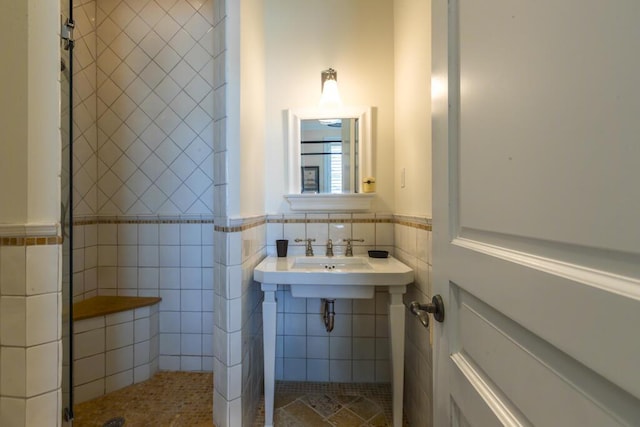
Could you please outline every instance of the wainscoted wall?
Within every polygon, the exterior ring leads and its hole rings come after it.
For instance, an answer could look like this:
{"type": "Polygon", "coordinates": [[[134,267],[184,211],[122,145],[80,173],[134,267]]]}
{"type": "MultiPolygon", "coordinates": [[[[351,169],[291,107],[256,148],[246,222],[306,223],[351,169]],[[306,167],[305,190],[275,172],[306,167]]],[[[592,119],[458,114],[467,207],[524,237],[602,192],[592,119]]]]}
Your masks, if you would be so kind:
{"type": "Polygon", "coordinates": [[[211,371],[213,367],[213,318],[214,312],[213,219],[205,217],[184,216],[176,218],[160,217],[141,219],[137,217],[100,217],[96,219],[77,220],[74,230],[74,300],[78,301],[96,295],[151,296],[163,298],[159,308],[160,326],[160,349],[159,366],[161,370],[211,371]]]}
{"type": "Polygon", "coordinates": [[[61,395],[59,377],[62,364],[61,325],[53,319],[61,319],[62,313],[60,278],[61,237],[57,236],[56,226],[44,233],[36,227],[22,225],[18,226],[0,226],[0,424],[10,426],[35,425],[56,425],[57,420],[51,418],[56,414],[61,395]]]}
{"type": "Polygon", "coordinates": [[[252,426],[262,393],[263,380],[262,292],[253,278],[253,270],[266,254],[265,238],[266,226],[264,218],[249,218],[245,220],[232,220],[225,226],[215,224],[215,245],[216,249],[215,264],[216,278],[214,282],[216,306],[214,310],[215,315],[214,338],[214,421],[217,426],[252,426]]]}
{"type": "MultiPolygon", "coordinates": [[[[287,286],[282,286],[277,293],[278,303],[276,349],[276,379],[298,381],[365,382],[390,382],[390,364],[388,330],[388,293],[384,291],[376,292],[375,300],[338,299],[335,305],[335,328],[330,334],[326,331],[322,317],[321,299],[292,298],[287,286]]],[[[289,255],[305,255],[305,242],[295,243],[295,239],[314,238],[313,247],[315,255],[325,255],[327,239],[333,239],[335,255],[344,254],[346,247],[345,238],[364,239],[364,242],[354,242],[354,254],[366,254],[369,249],[382,249],[394,252],[394,220],[391,214],[289,214],[268,216],[267,234],[268,253],[275,256],[275,239],[289,239],[289,255]]]]}
{"type": "MultiPolygon", "coordinates": [[[[430,426],[432,422],[432,351],[430,335],[430,330],[425,329],[415,316],[407,310],[405,342],[405,379],[404,410],[411,426],[430,426]]],[[[414,283],[409,286],[404,298],[406,306],[415,300],[423,303],[430,302],[432,297],[431,286],[431,219],[396,215],[394,227],[395,243],[395,256],[400,260],[414,269],[414,283]]]]}

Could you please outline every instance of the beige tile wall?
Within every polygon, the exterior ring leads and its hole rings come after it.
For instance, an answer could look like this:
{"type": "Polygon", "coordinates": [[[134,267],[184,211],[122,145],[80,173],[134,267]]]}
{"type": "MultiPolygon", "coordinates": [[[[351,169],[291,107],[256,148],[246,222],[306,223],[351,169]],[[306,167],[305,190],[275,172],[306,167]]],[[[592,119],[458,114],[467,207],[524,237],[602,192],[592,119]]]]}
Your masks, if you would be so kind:
{"type": "Polygon", "coordinates": [[[62,317],[61,296],[59,284],[61,246],[57,244],[33,245],[0,246],[0,425],[57,425],[58,420],[51,420],[52,414],[56,414],[61,393],[59,378],[59,368],[62,364],[61,357],[61,328],[59,323],[50,321],[62,317]]]}

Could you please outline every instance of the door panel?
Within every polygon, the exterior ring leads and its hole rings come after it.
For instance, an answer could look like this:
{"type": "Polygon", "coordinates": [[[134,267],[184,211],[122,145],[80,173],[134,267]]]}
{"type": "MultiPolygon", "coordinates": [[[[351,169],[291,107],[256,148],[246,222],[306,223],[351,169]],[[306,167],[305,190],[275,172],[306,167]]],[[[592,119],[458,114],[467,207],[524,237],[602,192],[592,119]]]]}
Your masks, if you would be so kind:
{"type": "Polygon", "coordinates": [[[640,344],[634,325],[640,324],[640,224],[636,218],[640,208],[640,146],[637,142],[640,126],[640,58],[632,53],[634,41],[640,39],[640,9],[635,2],[618,0],[613,4],[590,0],[521,2],[453,0],[433,0],[433,81],[444,83],[448,90],[433,97],[434,218],[433,291],[445,296],[446,323],[434,325],[434,425],[491,425],[590,426],[637,425],[640,415],[640,344]]]}
{"type": "Polygon", "coordinates": [[[452,290],[458,293],[456,312],[458,320],[458,349],[453,355],[454,363],[458,368],[463,365],[474,370],[474,374],[496,394],[503,393],[502,401],[506,400],[521,411],[522,415],[511,409],[514,419],[519,419],[521,425],[527,425],[526,419],[533,425],[557,425],[606,426],[620,424],[621,420],[614,414],[627,412],[633,415],[625,421],[629,424],[640,419],[640,407],[634,406],[635,399],[597,374],[580,364],[546,342],[473,296],[452,286],[452,290]],[[567,408],[581,408],[581,411],[567,411],[567,408]]]}
{"type": "Polygon", "coordinates": [[[591,1],[535,2],[459,1],[459,43],[461,94],[460,101],[460,227],[639,254],[640,234],[632,233],[623,225],[636,222],[640,206],[640,186],[624,191],[626,183],[640,180],[640,144],[631,136],[640,134],[640,122],[634,112],[640,108],[640,85],[633,85],[640,74],[640,62],[635,54],[640,34],[637,18],[640,13],[637,2],[620,0],[613,2],[591,1]]]}

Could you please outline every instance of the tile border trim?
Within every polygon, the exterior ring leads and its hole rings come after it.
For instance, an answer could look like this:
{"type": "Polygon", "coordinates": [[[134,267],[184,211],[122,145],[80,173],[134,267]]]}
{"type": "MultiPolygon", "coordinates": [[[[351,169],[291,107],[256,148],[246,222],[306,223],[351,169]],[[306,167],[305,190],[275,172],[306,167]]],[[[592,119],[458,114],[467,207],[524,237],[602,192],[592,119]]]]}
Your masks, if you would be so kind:
{"type": "Polygon", "coordinates": [[[52,245],[57,245],[62,244],[63,238],[58,224],[0,224],[0,246],[29,246],[52,245]]]}
{"type": "MultiPolygon", "coordinates": [[[[432,222],[431,218],[396,214],[291,214],[282,214],[278,215],[256,216],[244,218],[219,218],[224,225],[215,225],[218,221],[209,216],[99,216],[79,217],[73,221],[73,225],[116,224],[215,224],[213,231],[227,233],[242,232],[266,224],[291,224],[298,223],[302,224],[369,223],[390,223],[428,231],[432,231],[432,222]]],[[[19,246],[52,245],[62,244],[63,239],[57,224],[26,224],[22,225],[0,225],[0,246],[19,246]]]]}
{"type": "Polygon", "coordinates": [[[14,247],[31,246],[60,245],[64,242],[62,236],[33,236],[31,237],[0,237],[0,246],[12,246],[14,247]]]}
{"type": "Polygon", "coordinates": [[[394,223],[400,225],[427,231],[432,231],[432,218],[414,216],[404,215],[399,214],[394,216],[394,223]]]}
{"type": "Polygon", "coordinates": [[[291,215],[285,214],[279,215],[269,215],[261,217],[239,218],[227,221],[233,225],[224,226],[215,224],[214,231],[228,233],[241,232],[265,224],[292,224],[296,223],[303,224],[357,224],[367,223],[380,224],[386,223],[391,224],[395,224],[428,231],[432,231],[432,218],[404,215],[378,214],[295,214],[291,215]]]}
{"type": "Polygon", "coordinates": [[[213,224],[214,220],[213,217],[200,216],[86,216],[74,218],[73,223],[74,226],[79,225],[112,224],[213,224]]]}
{"type": "Polygon", "coordinates": [[[263,225],[268,222],[266,217],[253,217],[247,219],[247,222],[234,226],[230,226],[214,225],[214,231],[219,232],[227,233],[240,232],[244,231],[263,225]]]}

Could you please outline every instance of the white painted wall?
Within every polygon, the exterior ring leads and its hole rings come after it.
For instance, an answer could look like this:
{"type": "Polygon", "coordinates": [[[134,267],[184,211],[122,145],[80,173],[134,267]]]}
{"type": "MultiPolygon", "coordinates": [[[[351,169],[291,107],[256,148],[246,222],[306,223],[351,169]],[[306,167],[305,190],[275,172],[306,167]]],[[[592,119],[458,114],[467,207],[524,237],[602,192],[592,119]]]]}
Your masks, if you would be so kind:
{"type": "Polygon", "coordinates": [[[265,184],[264,177],[265,127],[265,88],[264,13],[262,0],[243,0],[241,14],[241,66],[240,115],[241,119],[240,138],[241,155],[240,170],[240,213],[243,217],[264,214],[265,184]]]}
{"type": "Polygon", "coordinates": [[[4,41],[1,52],[4,65],[0,70],[0,130],[0,212],[0,223],[52,223],[57,221],[60,199],[59,180],[60,158],[59,121],[59,90],[58,77],[59,63],[58,40],[52,36],[58,32],[57,19],[59,5],[55,2],[22,1],[5,2],[0,19],[0,34],[4,41]]]}
{"type": "Polygon", "coordinates": [[[339,88],[344,105],[369,105],[377,108],[374,112],[375,164],[378,196],[373,209],[389,212],[393,210],[394,103],[393,30],[393,0],[271,0],[265,10],[266,141],[265,148],[265,204],[267,213],[288,212],[288,206],[283,197],[286,179],[284,109],[317,106],[320,97],[321,71],[330,67],[337,70],[339,88]]]}
{"type": "Polygon", "coordinates": [[[432,210],[431,195],[431,105],[430,97],[431,31],[430,0],[394,0],[395,80],[395,171],[394,180],[395,212],[410,215],[420,215],[431,217],[432,210]],[[400,184],[403,169],[405,174],[404,187],[400,184]]]}
{"type": "Polygon", "coordinates": [[[224,70],[216,70],[227,75],[226,90],[215,101],[221,104],[226,103],[226,166],[220,164],[215,166],[227,168],[224,173],[228,187],[226,195],[226,213],[228,217],[243,217],[264,214],[264,163],[263,159],[264,145],[264,100],[265,92],[263,10],[262,2],[255,0],[227,2],[226,47],[226,61],[224,70]]]}
{"type": "Polygon", "coordinates": [[[23,178],[26,170],[27,160],[25,145],[27,138],[27,69],[28,65],[27,50],[27,2],[23,1],[17,2],[5,2],[0,18],[0,31],[5,41],[14,34],[20,34],[25,36],[16,38],[10,43],[2,43],[2,57],[12,59],[6,62],[4,66],[0,67],[0,86],[2,95],[0,99],[0,190],[0,222],[19,222],[26,218],[26,182],[23,178]]]}

